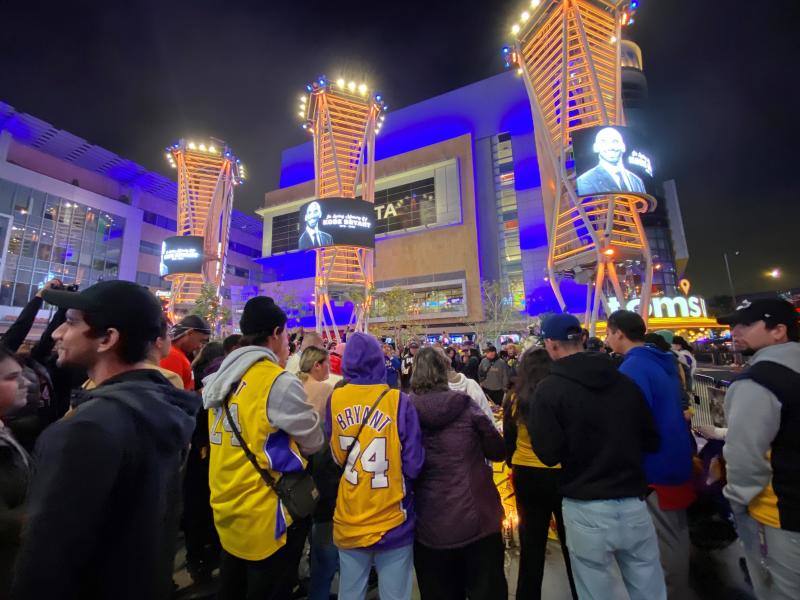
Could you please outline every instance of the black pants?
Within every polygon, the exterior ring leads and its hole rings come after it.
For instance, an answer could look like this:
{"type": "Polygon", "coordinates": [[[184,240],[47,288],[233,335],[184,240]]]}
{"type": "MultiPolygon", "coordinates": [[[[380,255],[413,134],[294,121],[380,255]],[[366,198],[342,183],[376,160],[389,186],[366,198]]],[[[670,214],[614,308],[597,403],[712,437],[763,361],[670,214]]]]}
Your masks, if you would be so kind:
{"type": "Polygon", "coordinates": [[[265,559],[258,561],[249,561],[234,556],[223,550],[220,568],[220,589],[218,595],[218,600],[286,600],[292,597],[292,589],[297,579],[297,570],[311,523],[309,518],[291,524],[287,532],[287,543],[279,550],[265,559]]]}
{"type": "Polygon", "coordinates": [[[190,571],[203,565],[213,569],[220,550],[219,538],[214,525],[213,514],[210,504],[209,469],[209,460],[207,454],[203,459],[200,448],[193,446],[190,450],[186,466],[183,490],[183,526],[186,543],[187,561],[190,571]]]}
{"type": "Polygon", "coordinates": [[[578,599],[574,584],[567,546],[561,507],[561,497],[558,491],[559,470],[514,465],[512,469],[517,508],[519,519],[519,534],[521,547],[516,597],[520,600],[540,600],[545,560],[545,555],[551,514],[555,514],[558,533],[573,599],[578,599]]]}
{"type": "Polygon", "coordinates": [[[507,600],[508,593],[504,570],[504,546],[501,534],[496,533],[476,541],[462,548],[441,550],[431,548],[415,542],[414,553],[414,564],[419,588],[422,600],[463,600],[467,598],[471,600],[507,600]]]}
{"type": "Polygon", "coordinates": [[[498,406],[502,406],[504,395],[505,394],[504,390],[491,390],[483,388],[484,391],[493,403],[498,406]]]}

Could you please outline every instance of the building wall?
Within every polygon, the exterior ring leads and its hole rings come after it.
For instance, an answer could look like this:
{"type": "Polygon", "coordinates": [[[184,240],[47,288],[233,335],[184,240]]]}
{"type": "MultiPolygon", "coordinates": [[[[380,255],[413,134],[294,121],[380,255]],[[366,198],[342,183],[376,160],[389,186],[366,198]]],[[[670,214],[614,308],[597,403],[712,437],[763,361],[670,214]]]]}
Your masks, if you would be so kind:
{"type": "MultiPolygon", "coordinates": [[[[424,321],[430,324],[481,319],[480,272],[476,240],[476,215],[471,134],[464,135],[380,161],[376,165],[376,193],[422,178],[433,177],[436,202],[435,224],[422,225],[380,235],[376,241],[375,256],[375,287],[379,290],[401,286],[421,291],[462,286],[466,304],[466,314],[439,313],[431,312],[424,321]]],[[[265,220],[264,255],[263,263],[269,279],[274,279],[280,283],[266,287],[279,298],[290,290],[292,295],[300,295],[310,303],[313,299],[314,279],[314,252],[292,251],[282,255],[272,255],[272,226],[274,218],[295,212],[303,204],[313,197],[313,182],[305,182],[266,194],[265,209],[259,211],[265,220]]],[[[343,315],[350,308],[342,305],[343,315]]]]}
{"type": "MultiPolygon", "coordinates": [[[[546,231],[529,101],[522,81],[508,72],[396,111],[390,111],[376,144],[376,168],[379,181],[387,168],[395,174],[429,159],[430,149],[456,141],[469,151],[461,151],[459,161],[464,227],[408,234],[409,247],[403,236],[378,242],[376,254],[376,280],[382,279],[384,269],[399,271],[410,281],[425,276],[433,270],[432,260],[446,273],[454,273],[465,268],[449,268],[455,264],[467,265],[469,316],[464,322],[480,316],[480,281],[501,281],[519,309],[535,314],[556,304],[544,274],[546,263],[546,231]],[[455,249],[461,246],[471,247],[470,261],[464,261],[455,249]],[[396,256],[405,253],[410,259],[399,261],[396,256]],[[434,256],[443,250],[447,257],[434,256]]],[[[266,194],[266,210],[289,203],[299,195],[310,199],[313,193],[313,152],[309,143],[283,151],[280,189],[266,194]],[[295,196],[294,189],[304,190],[295,196]]],[[[283,280],[300,271],[309,279],[313,276],[314,262],[310,259],[304,268],[298,268],[285,257],[269,257],[263,264],[275,279],[283,280]]],[[[265,219],[265,256],[269,256],[271,226],[265,219]]],[[[586,295],[580,292],[580,303],[586,295]]]]}
{"type": "MultiPolygon", "coordinates": [[[[50,278],[59,277],[68,283],[77,282],[84,288],[100,279],[118,278],[135,281],[155,289],[168,289],[169,283],[158,277],[161,242],[176,233],[176,183],[158,174],[145,171],[142,167],[27,115],[17,115],[9,105],[0,104],[0,188],[0,275],[0,329],[10,324],[30,297],[50,278]],[[90,160],[92,152],[113,165],[101,173],[77,165],[73,160],[90,160]],[[60,157],[55,155],[64,143],[76,148],[75,156],[60,157]],[[136,183],[146,179],[155,193],[146,191],[136,183]],[[134,173],[132,177],[121,176],[123,166],[126,173],[134,173]]],[[[225,287],[259,284],[263,279],[261,266],[253,259],[261,255],[261,221],[234,211],[227,261],[225,287]]],[[[31,335],[39,334],[50,313],[43,310],[31,335]]]]}

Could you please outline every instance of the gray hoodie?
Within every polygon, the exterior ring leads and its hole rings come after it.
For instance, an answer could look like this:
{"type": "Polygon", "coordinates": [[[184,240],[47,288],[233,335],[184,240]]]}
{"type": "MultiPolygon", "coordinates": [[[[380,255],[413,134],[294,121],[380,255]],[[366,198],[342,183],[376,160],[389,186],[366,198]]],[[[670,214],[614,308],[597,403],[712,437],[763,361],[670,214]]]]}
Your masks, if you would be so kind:
{"type": "MultiPolygon", "coordinates": [[[[723,492],[731,502],[734,512],[744,512],[753,499],[771,482],[772,468],[768,453],[781,425],[781,404],[773,393],[749,378],[733,382],[725,395],[725,410],[728,426],[726,441],[723,451],[727,464],[727,484],[723,492]]],[[[750,361],[751,366],[763,360],[778,363],[800,373],[800,343],[791,342],[766,347],[758,350],[750,361]]]]}
{"type": "Polygon", "coordinates": [[[478,383],[460,373],[456,373],[456,379],[448,381],[449,389],[460,392],[470,396],[484,413],[489,417],[490,421],[494,423],[494,416],[485,393],[478,383]]]}

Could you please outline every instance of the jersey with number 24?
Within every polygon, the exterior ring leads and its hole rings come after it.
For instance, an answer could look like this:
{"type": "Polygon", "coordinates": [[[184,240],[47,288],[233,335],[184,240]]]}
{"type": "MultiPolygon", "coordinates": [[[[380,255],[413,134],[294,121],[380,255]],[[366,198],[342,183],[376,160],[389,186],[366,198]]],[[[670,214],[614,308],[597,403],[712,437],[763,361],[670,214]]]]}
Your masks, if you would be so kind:
{"type": "Polygon", "coordinates": [[[406,494],[402,460],[402,448],[398,428],[399,390],[390,390],[382,399],[374,412],[370,414],[369,409],[381,393],[388,387],[384,384],[372,385],[349,384],[334,391],[330,401],[331,435],[331,451],[337,463],[345,466],[339,486],[334,517],[334,543],[341,548],[363,548],[377,543],[386,532],[405,522],[407,516],[402,503],[406,494]],[[366,422],[348,458],[345,455],[365,418],[366,422]]]}

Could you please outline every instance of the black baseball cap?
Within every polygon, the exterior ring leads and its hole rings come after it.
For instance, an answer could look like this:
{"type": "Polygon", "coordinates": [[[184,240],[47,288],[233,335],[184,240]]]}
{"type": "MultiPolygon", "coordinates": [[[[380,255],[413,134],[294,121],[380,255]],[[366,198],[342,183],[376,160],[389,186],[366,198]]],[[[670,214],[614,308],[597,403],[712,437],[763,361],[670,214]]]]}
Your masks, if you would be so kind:
{"type": "Polygon", "coordinates": [[[134,282],[119,280],[109,280],[100,282],[80,292],[72,292],[64,290],[45,289],[42,293],[44,300],[60,308],[75,309],[91,315],[97,316],[104,326],[116,328],[121,332],[136,332],[148,337],[152,334],[152,339],[156,338],[160,329],[163,312],[161,303],[148,289],[134,282]]]}
{"type": "Polygon", "coordinates": [[[204,319],[198,315],[191,314],[184,317],[180,322],[173,326],[170,335],[172,341],[179,339],[190,332],[194,330],[210,335],[211,331],[210,327],[204,319]]]}
{"type": "Polygon", "coordinates": [[[771,299],[761,299],[752,301],[746,300],[740,304],[734,312],[717,319],[718,324],[733,326],[740,324],[747,325],[763,320],[770,327],[780,324],[789,326],[796,325],[800,316],[793,305],[787,301],[777,298],[771,299]]]}

